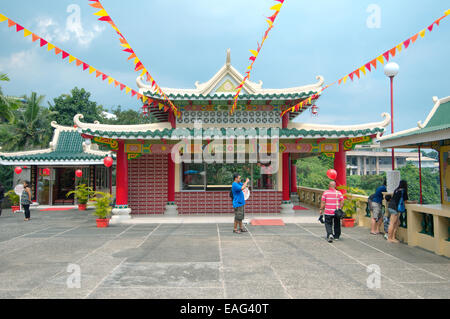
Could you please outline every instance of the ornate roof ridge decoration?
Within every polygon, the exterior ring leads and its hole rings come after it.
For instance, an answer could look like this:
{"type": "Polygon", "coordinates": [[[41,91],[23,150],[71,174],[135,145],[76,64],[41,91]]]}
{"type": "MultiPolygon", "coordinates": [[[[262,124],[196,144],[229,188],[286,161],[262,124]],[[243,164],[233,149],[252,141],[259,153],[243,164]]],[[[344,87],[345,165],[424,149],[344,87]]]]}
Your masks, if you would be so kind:
{"type": "Polygon", "coordinates": [[[156,131],[159,130],[170,129],[172,128],[171,124],[167,122],[163,123],[138,124],[136,125],[115,125],[101,124],[97,121],[91,124],[82,122],[79,120],[84,118],[83,114],[78,114],[74,116],[74,122],[78,129],[80,133],[85,130],[96,131],[102,131],[125,132],[131,132],[129,131],[138,132],[156,131]]]}
{"type": "Polygon", "coordinates": [[[434,104],[435,104],[433,108],[426,119],[423,125],[421,121],[418,122],[418,128],[422,129],[426,127],[435,114],[436,112],[442,104],[449,102],[450,102],[450,96],[440,99],[438,97],[434,96],[432,99],[434,104]]]}
{"type": "MultiPolygon", "coordinates": [[[[161,88],[168,96],[173,95],[210,96],[212,91],[216,88],[227,75],[231,77],[236,83],[240,83],[245,77],[236,69],[231,65],[230,50],[228,48],[226,61],[220,70],[209,80],[203,83],[195,82],[196,89],[161,88]]],[[[298,94],[313,91],[317,92],[321,89],[324,83],[324,79],[321,75],[315,78],[319,81],[316,83],[303,86],[279,89],[262,89],[263,82],[256,83],[248,80],[245,82],[243,87],[246,92],[251,95],[284,94],[298,94]]],[[[152,95],[157,93],[151,86],[144,83],[140,76],[136,80],[137,85],[141,94],[145,94],[149,91],[152,95]]],[[[220,96],[233,98],[235,94],[234,92],[216,92],[213,94],[220,96]]]]}
{"type": "Polygon", "coordinates": [[[391,120],[391,116],[387,113],[382,113],[383,121],[371,123],[354,125],[334,125],[312,124],[306,123],[290,122],[288,125],[288,129],[307,130],[327,130],[346,131],[369,130],[380,128],[385,128],[390,124],[391,120]]]}

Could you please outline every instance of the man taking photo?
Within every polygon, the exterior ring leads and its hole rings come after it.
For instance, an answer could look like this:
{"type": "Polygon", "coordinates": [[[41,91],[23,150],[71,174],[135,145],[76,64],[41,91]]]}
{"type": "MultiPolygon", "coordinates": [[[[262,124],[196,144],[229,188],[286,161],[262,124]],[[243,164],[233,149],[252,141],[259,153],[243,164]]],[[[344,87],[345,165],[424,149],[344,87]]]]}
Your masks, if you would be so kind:
{"type": "Polygon", "coordinates": [[[232,185],[233,202],[233,206],[235,214],[234,228],[233,232],[238,234],[242,232],[247,232],[247,230],[243,227],[242,222],[244,218],[244,213],[245,199],[243,191],[245,189],[248,187],[249,179],[247,178],[245,183],[241,183],[241,176],[238,174],[234,174],[234,181],[232,185]],[[239,224],[239,230],[237,228],[239,224]]]}

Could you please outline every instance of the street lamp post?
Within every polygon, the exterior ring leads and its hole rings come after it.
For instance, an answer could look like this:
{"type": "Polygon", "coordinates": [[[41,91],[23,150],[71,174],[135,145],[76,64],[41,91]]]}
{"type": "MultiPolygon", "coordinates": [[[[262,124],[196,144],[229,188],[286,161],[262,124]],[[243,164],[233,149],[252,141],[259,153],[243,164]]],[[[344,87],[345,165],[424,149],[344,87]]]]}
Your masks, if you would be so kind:
{"type": "MultiPolygon", "coordinates": [[[[398,64],[394,62],[391,62],[385,65],[384,71],[385,75],[390,78],[391,99],[391,134],[395,133],[394,132],[394,120],[393,107],[394,109],[393,103],[394,105],[393,98],[393,81],[394,77],[398,74],[399,70],[399,68],[398,64]]],[[[392,148],[392,170],[395,170],[395,155],[394,148],[392,148]]]]}

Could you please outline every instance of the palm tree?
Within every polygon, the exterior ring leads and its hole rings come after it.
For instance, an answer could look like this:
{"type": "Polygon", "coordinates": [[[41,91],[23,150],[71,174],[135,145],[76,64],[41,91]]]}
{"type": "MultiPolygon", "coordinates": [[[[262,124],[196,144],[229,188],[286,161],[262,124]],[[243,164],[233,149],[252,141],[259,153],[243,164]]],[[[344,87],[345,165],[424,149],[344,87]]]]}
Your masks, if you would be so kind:
{"type": "MultiPolygon", "coordinates": [[[[14,119],[14,115],[13,110],[17,109],[19,102],[18,100],[4,96],[2,91],[0,87],[0,123],[4,120],[5,120],[11,123],[14,119]]],[[[6,74],[0,73],[0,81],[8,81],[10,80],[6,74]]]]}
{"type": "Polygon", "coordinates": [[[54,114],[41,105],[45,97],[46,96],[39,96],[34,92],[28,97],[23,95],[23,107],[19,108],[15,113],[15,119],[13,123],[0,126],[0,139],[4,141],[3,146],[3,150],[12,151],[32,149],[36,147],[46,147],[51,137],[50,116],[54,114]]]}

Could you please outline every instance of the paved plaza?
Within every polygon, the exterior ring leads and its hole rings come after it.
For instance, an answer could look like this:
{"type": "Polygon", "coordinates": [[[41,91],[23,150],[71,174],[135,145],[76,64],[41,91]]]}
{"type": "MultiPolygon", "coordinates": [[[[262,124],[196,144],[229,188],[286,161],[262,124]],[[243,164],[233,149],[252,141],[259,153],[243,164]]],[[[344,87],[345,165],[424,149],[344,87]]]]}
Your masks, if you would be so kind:
{"type": "Polygon", "coordinates": [[[315,212],[300,212],[311,217],[281,226],[248,226],[249,233],[232,234],[232,215],[204,224],[194,218],[191,224],[185,216],[183,223],[166,223],[161,220],[146,218],[145,222],[113,225],[104,229],[97,229],[91,211],[84,212],[73,209],[68,211],[32,211],[31,221],[24,223],[22,214],[12,214],[10,210],[4,210],[0,220],[0,298],[152,298],[189,299],[256,298],[293,299],[314,298],[446,298],[450,298],[450,260],[427,251],[402,244],[389,244],[380,236],[370,235],[368,230],[363,228],[343,229],[342,240],[332,244],[326,243],[324,226],[313,221],[315,212]]]}

